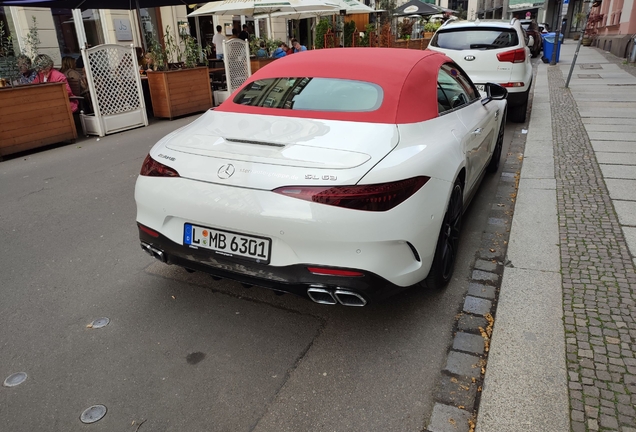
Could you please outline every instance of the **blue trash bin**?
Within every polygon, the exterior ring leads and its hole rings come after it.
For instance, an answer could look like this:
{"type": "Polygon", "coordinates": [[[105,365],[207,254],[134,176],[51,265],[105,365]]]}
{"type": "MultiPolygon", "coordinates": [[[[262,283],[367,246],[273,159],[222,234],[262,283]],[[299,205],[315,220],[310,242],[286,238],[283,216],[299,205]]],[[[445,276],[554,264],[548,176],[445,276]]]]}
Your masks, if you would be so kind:
{"type": "MultiPolygon", "coordinates": [[[[553,33],[546,33],[542,35],[544,56],[551,62],[552,58],[555,43],[556,33],[552,32],[553,33]]],[[[560,35],[559,42],[556,51],[556,62],[559,62],[560,54],[560,48],[563,41],[563,35],[561,32],[560,35]]]]}

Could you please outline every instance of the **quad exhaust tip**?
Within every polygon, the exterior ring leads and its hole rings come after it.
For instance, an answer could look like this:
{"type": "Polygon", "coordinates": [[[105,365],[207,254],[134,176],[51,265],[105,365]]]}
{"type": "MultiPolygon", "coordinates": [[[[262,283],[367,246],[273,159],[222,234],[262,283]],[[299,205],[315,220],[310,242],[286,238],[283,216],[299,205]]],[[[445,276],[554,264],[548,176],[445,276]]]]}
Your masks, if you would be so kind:
{"type": "Polygon", "coordinates": [[[364,307],[367,303],[363,296],[354,292],[345,290],[337,289],[334,294],[335,297],[341,305],[356,307],[364,307]]]}
{"type": "Polygon", "coordinates": [[[308,296],[315,302],[321,304],[333,305],[337,304],[337,300],[334,297],[331,292],[323,288],[315,287],[310,287],[307,291],[308,296]]]}
{"type": "Polygon", "coordinates": [[[337,289],[333,292],[323,287],[311,287],[306,291],[311,300],[317,303],[321,304],[334,305],[339,303],[345,306],[362,307],[366,305],[367,303],[366,299],[361,295],[351,291],[341,289],[337,289]]]}
{"type": "Polygon", "coordinates": [[[163,251],[159,250],[148,244],[143,242],[141,242],[141,246],[142,250],[162,262],[167,262],[166,257],[163,251]]]}

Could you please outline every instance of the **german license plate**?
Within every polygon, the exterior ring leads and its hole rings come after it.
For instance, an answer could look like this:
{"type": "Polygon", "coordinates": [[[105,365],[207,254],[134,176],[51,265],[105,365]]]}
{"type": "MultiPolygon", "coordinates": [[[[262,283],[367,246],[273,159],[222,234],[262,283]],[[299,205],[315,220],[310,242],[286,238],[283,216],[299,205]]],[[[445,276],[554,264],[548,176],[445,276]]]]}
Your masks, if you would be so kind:
{"type": "Polygon", "coordinates": [[[485,85],[479,84],[475,84],[475,87],[481,92],[485,92],[485,85]]]}
{"type": "Polygon", "coordinates": [[[184,227],[184,244],[192,247],[208,249],[225,256],[234,257],[239,257],[251,260],[260,263],[268,264],[270,260],[271,243],[271,239],[227,231],[204,227],[186,223],[184,227]]]}

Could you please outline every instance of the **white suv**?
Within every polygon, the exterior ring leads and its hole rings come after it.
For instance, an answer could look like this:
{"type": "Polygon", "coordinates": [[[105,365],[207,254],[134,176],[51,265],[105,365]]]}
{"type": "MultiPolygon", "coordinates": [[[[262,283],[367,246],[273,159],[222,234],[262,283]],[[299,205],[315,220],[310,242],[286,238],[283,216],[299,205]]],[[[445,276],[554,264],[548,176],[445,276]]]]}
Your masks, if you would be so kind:
{"type": "Polygon", "coordinates": [[[531,54],[528,43],[532,46],[533,40],[528,42],[526,34],[517,18],[510,21],[487,20],[466,21],[462,20],[448,21],[437,30],[427,48],[444,53],[462,67],[479,89],[483,91],[484,85],[488,82],[497,83],[508,89],[508,117],[512,122],[525,123],[528,99],[533,75],[532,66],[530,62],[531,54]]]}

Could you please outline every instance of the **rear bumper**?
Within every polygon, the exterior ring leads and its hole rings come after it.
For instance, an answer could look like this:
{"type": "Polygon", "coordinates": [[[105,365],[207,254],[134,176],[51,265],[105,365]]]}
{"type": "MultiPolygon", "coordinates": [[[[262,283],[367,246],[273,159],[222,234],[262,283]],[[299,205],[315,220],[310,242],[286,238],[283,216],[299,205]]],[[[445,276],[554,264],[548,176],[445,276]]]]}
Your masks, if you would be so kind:
{"type": "Polygon", "coordinates": [[[259,286],[277,291],[295,294],[309,299],[308,289],[315,288],[322,289],[332,293],[339,289],[353,292],[360,295],[367,301],[378,300],[387,297],[405,289],[392,283],[373,273],[365,270],[359,270],[365,276],[347,277],[310,274],[308,269],[312,264],[298,264],[279,267],[257,263],[237,258],[228,258],[208,250],[191,248],[174,242],[161,234],[155,237],[139,229],[139,235],[143,251],[149,252],[154,248],[154,257],[165,263],[207,273],[216,277],[233,280],[245,284],[259,286]]]}
{"type": "MultiPolygon", "coordinates": [[[[373,212],[357,211],[310,202],[267,191],[224,186],[180,178],[164,178],[139,176],[136,189],[137,222],[161,234],[169,243],[165,247],[174,253],[172,244],[184,248],[184,223],[190,223],[203,227],[271,239],[270,265],[257,268],[264,272],[274,272],[280,269],[309,264],[325,267],[357,269],[374,274],[394,285],[406,287],[423,280],[429,272],[448,196],[448,183],[433,178],[415,194],[398,206],[388,212],[373,212]]],[[[189,257],[190,261],[198,261],[200,257],[188,245],[176,256],[189,257]]],[[[218,254],[204,255],[204,262],[211,256],[218,258],[218,254]]],[[[268,279],[257,272],[256,276],[268,279]]],[[[229,266],[234,271],[245,273],[229,266]]]]}
{"type": "Polygon", "coordinates": [[[507,99],[508,103],[508,106],[513,107],[523,105],[529,96],[529,90],[531,83],[528,87],[518,88],[523,91],[512,92],[511,89],[507,89],[508,91],[507,99]]]}

